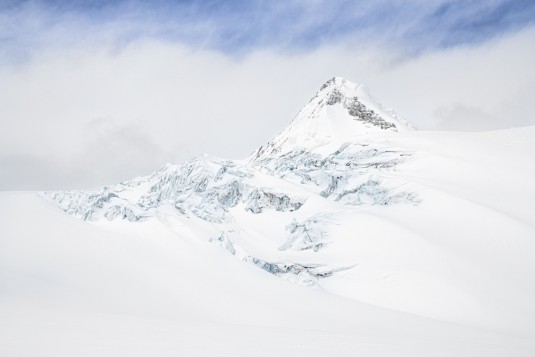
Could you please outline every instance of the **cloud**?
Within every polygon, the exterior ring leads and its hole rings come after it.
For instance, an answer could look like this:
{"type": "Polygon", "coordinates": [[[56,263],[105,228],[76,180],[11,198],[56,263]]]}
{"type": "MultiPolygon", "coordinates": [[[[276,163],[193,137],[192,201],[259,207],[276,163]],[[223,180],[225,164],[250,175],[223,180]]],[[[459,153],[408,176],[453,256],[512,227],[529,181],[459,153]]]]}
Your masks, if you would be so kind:
{"type": "Polygon", "coordinates": [[[109,2],[97,2],[87,8],[52,1],[45,9],[42,2],[16,2],[7,10],[0,8],[0,32],[8,34],[0,43],[0,174],[0,189],[19,189],[80,188],[112,183],[150,172],[168,161],[179,162],[204,153],[230,158],[244,157],[282,130],[325,81],[336,74],[366,84],[375,96],[423,129],[473,130],[535,124],[535,110],[531,104],[535,89],[535,28],[522,19],[517,26],[509,23],[519,15],[519,9],[507,10],[500,29],[476,39],[470,36],[474,29],[453,33],[456,24],[466,24],[478,10],[492,18],[492,9],[509,2],[430,2],[390,2],[390,9],[381,2],[359,2],[359,25],[353,25],[354,2],[335,3],[294,1],[286,8],[279,2],[247,2],[246,8],[233,9],[230,2],[210,8],[204,15],[208,2],[183,3],[169,10],[169,19],[160,14],[166,7],[154,8],[143,19],[141,3],[125,2],[114,5],[109,2]],[[224,44],[219,39],[226,33],[233,35],[239,25],[253,32],[248,40],[244,33],[224,44]],[[419,39],[431,20],[437,18],[439,30],[419,39]],[[182,12],[176,25],[170,18],[180,8],[182,12]],[[451,36],[458,36],[454,42],[440,42],[451,36]],[[393,46],[395,36],[403,39],[393,46]],[[332,23],[332,18],[339,16],[340,22],[332,23]],[[125,16],[117,14],[130,7],[125,16]],[[372,37],[380,31],[379,41],[372,37]],[[269,9],[267,15],[257,9],[269,9]]]}
{"type": "Polygon", "coordinates": [[[155,170],[165,162],[171,161],[174,156],[167,152],[157,143],[141,128],[133,124],[127,125],[119,125],[108,119],[95,119],[87,124],[84,129],[88,142],[81,152],[71,156],[69,166],[79,172],[83,172],[90,182],[101,185],[114,183],[132,178],[141,174],[148,174],[155,170]]]}
{"type": "Polygon", "coordinates": [[[453,115],[461,108],[471,108],[473,114],[479,113],[473,120],[468,117],[464,120],[465,126],[457,125],[456,130],[473,130],[474,126],[473,122],[479,121],[484,112],[488,119],[482,129],[496,129],[517,126],[535,124],[535,112],[530,103],[530,98],[535,94],[535,71],[530,65],[535,59],[535,28],[530,28],[512,35],[503,37],[477,46],[463,46],[435,52],[407,61],[395,64],[379,74],[375,79],[381,92],[379,97],[424,129],[451,129],[444,116],[446,111],[453,115]]]}
{"type": "Polygon", "coordinates": [[[463,44],[477,44],[485,41],[522,28],[534,23],[535,5],[532,1],[526,0],[509,1],[505,0],[493,0],[489,1],[444,1],[427,13],[422,20],[412,29],[408,33],[432,48],[457,46],[463,44]]]}
{"type": "Polygon", "coordinates": [[[118,125],[112,121],[103,119],[97,119],[83,126],[84,135],[88,139],[86,144],[81,147],[72,147],[68,155],[61,155],[51,152],[35,150],[27,154],[20,154],[16,153],[0,155],[0,187],[4,190],[51,190],[83,188],[114,184],[144,174],[148,174],[157,169],[165,162],[171,161],[172,155],[166,152],[145,133],[134,125],[118,125]]]}
{"type": "Polygon", "coordinates": [[[448,107],[440,107],[435,110],[434,115],[438,120],[438,126],[446,130],[450,130],[454,131],[458,130],[469,131],[478,131],[494,129],[498,123],[498,125],[502,125],[505,123],[499,121],[499,119],[475,107],[459,104],[455,104],[448,107]]]}
{"type": "Polygon", "coordinates": [[[31,58],[44,49],[55,47],[77,46],[81,42],[98,46],[104,43],[119,48],[139,40],[148,39],[184,44],[191,48],[221,51],[229,55],[245,55],[260,49],[284,50],[289,52],[306,51],[327,45],[363,46],[369,44],[388,46],[392,49],[410,55],[468,43],[477,44],[532,25],[535,20],[535,2],[528,0],[495,0],[483,1],[439,0],[399,0],[381,1],[369,0],[353,1],[349,0],[231,1],[110,1],[78,1],[35,0],[7,2],[0,10],[1,56],[17,63],[31,58]]]}
{"type": "Polygon", "coordinates": [[[63,187],[68,187],[74,180],[79,182],[79,178],[70,176],[64,171],[65,166],[57,163],[53,160],[35,155],[23,154],[0,154],[0,188],[3,190],[15,191],[20,190],[39,190],[63,187]]]}

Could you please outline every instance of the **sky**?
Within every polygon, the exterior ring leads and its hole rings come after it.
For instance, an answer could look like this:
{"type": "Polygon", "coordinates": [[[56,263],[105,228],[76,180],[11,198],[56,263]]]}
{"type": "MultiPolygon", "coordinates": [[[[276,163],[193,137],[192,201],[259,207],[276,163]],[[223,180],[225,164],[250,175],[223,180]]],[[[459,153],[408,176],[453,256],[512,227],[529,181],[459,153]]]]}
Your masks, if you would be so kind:
{"type": "Polygon", "coordinates": [[[388,0],[338,1],[334,0],[242,1],[89,1],[25,1],[1,0],[0,9],[0,190],[40,190],[93,188],[148,174],[168,162],[181,162],[203,154],[226,158],[243,158],[283,130],[326,80],[337,75],[365,85],[375,97],[423,130],[483,131],[535,124],[535,0],[455,0],[388,0]]]}

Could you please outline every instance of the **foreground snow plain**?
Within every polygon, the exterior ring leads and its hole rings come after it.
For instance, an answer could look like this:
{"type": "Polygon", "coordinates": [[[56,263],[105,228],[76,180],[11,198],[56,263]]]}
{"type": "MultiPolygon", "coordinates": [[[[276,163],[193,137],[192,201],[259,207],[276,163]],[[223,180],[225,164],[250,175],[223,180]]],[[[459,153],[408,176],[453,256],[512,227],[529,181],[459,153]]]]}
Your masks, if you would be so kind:
{"type": "MultiPolygon", "coordinates": [[[[83,221],[58,209],[57,202],[34,192],[2,192],[0,200],[0,356],[356,356],[533,356],[535,352],[535,247],[535,126],[481,133],[420,132],[406,129],[389,134],[390,122],[402,129],[403,122],[386,112],[387,124],[371,116],[381,130],[351,137],[353,122],[339,121],[344,117],[331,95],[333,104],[317,115],[310,107],[304,109],[307,121],[296,121],[243,166],[254,171],[249,181],[306,198],[301,206],[289,204],[272,211],[249,199],[230,205],[221,215],[217,212],[207,218],[222,217],[222,222],[207,222],[204,216],[177,212],[178,206],[162,204],[147,211],[151,215],[139,220],[100,218],[83,221]],[[294,149],[296,144],[327,154],[348,140],[405,155],[409,158],[390,168],[372,173],[381,183],[396,184],[396,197],[411,198],[398,204],[377,204],[374,197],[389,191],[366,191],[356,204],[343,204],[311,185],[300,185],[256,168],[255,159],[268,168],[273,150],[278,156],[294,149]],[[297,262],[302,265],[329,268],[334,274],[319,278],[314,276],[270,274],[243,258],[248,256],[267,262],[297,262]],[[322,234],[311,248],[295,234],[288,236],[289,223],[320,214],[322,234]],[[222,224],[230,234],[218,239],[222,224]],[[326,142],[317,132],[332,134],[326,142]],[[336,119],[326,123],[325,114],[336,119]]],[[[347,89],[378,114],[382,110],[354,87],[347,89]]],[[[124,197],[136,196],[135,191],[125,190],[124,197]]]]}

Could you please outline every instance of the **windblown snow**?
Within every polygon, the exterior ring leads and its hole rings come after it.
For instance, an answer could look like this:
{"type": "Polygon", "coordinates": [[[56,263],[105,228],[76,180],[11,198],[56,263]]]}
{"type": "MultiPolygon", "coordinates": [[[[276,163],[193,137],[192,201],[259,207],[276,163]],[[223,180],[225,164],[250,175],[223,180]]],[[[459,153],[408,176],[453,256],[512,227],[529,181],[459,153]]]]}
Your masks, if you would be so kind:
{"type": "Polygon", "coordinates": [[[243,160],[229,160],[204,156],[179,164],[167,164],[153,174],[99,189],[37,193],[29,192],[5,192],[0,194],[0,355],[5,356],[177,356],[356,356],[533,356],[535,352],[535,167],[535,127],[478,133],[422,132],[371,96],[363,86],[337,77],[327,81],[284,131],[243,160]]]}

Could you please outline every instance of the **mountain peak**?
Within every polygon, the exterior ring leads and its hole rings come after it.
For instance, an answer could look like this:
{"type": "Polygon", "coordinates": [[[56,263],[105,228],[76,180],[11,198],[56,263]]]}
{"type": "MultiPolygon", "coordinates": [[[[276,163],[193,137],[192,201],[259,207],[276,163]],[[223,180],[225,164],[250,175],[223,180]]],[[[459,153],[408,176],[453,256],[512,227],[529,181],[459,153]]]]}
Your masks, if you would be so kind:
{"type": "MultiPolygon", "coordinates": [[[[343,77],[333,77],[324,83],[320,88],[316,95],[320,95],[329,93],[333,91],[339,92],[346,97],[357,97],[372,98],[367,87],[365,85],[351,81],[343,77]]],[[[377,102],[377,100],[373,98],[373,101],[377,102]]]]}
{"type": "Polygon", "coordinates": [[[322,91],[329,88],[336,88],[351,87],[355,88],[361,85],[353,82],[352,82],[345,78],[335,76],[327,81],[321,86],[320,91],[322,91]]]}
{"type": "Polygon", "coordinates": [[[296,148],[313,149],[332,143],[336,145],[346,142],[354,141],[358,137],[363,135],[378,134],[386,135],[402,131],[413,130],[414,126],[403,119],[392,110],[384,107],[381,103],[370,94],[365,86],[353,82],[342,77],[333,77],[322,85],[316,94],[294,119],[289,126],[264,148],[261,148],[260,152],[271,154],[287,152],[296,148]]]}

